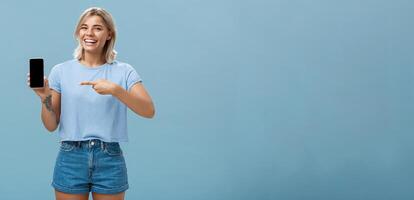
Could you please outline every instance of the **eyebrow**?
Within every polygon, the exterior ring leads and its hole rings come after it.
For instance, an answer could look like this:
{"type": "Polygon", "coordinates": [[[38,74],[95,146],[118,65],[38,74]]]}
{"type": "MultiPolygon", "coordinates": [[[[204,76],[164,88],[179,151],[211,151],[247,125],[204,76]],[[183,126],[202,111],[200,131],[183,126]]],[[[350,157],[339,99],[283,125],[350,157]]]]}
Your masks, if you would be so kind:
{"type": "MultiPolygon", "coordinates": [[[[100,24],[96,24],[91,26],[97,26],[102,27],[104,26],[100,24]]],[[[81,27],[84,26],[89,26],[86,24],[82,24],[81,27]]]]}

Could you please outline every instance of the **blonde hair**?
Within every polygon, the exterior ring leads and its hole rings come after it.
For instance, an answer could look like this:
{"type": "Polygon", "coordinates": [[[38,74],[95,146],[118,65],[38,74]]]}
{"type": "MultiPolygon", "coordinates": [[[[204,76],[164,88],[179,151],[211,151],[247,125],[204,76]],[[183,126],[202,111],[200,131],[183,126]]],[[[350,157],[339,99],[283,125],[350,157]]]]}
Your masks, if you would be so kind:
{"type": "Polygon", "coordinates": [[[106,64],[107,63],[111,63],[115,60],[117,52],[114,49],[115,42],[116,38],[116,29],[114,21],[110,13],[103,9],[103,8],[96,7],[92,7],[87,9],[82,13],[82,14],[79,19],[75,30],[74,35],[78,42],[78,45],[73,54],[74,58],[78,59],[79,60],[83,59],[84,55],[84,50],[81,44],[81,40],[79,38],[79,32],[82,24],[87,17],[92,16],[98,16],[102,18],[106,27],[110,33],[112,37],[108,40],[107,40],[103,48],[103,52],[106,64]]]}

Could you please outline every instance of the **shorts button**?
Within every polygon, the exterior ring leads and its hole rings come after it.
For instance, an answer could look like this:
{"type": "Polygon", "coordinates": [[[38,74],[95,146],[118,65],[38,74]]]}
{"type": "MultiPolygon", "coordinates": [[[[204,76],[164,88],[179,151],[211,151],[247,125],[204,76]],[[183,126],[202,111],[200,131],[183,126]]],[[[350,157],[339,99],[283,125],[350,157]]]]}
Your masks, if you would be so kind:
{"type": "Polygon", "coordinates": [[[92,147],[94,144],[93,140],[91,143],[92,147]]]}

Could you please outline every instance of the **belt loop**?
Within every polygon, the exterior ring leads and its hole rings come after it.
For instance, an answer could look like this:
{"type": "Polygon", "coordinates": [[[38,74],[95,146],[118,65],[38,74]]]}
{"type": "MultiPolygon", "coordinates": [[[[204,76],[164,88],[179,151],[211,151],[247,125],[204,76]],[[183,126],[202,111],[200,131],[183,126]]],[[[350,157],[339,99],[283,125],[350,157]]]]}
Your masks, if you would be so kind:
{"type": "Polygon", "coordinates": [[[101,150],[105,149],[104,148],[104,143],[105,142],[101,141],[101,150]]]}

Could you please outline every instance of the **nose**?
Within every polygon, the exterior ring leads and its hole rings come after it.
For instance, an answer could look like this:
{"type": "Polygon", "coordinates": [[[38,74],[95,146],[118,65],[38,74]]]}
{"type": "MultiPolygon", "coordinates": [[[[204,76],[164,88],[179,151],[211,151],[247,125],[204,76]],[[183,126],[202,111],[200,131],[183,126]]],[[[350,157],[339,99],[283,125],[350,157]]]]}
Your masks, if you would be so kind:
{"type": "Polygon", "coordinates": [[[93,31],[92,33],[92,29],[87,29],[86,34],[87,35],[92,35],[93,31]]]}

